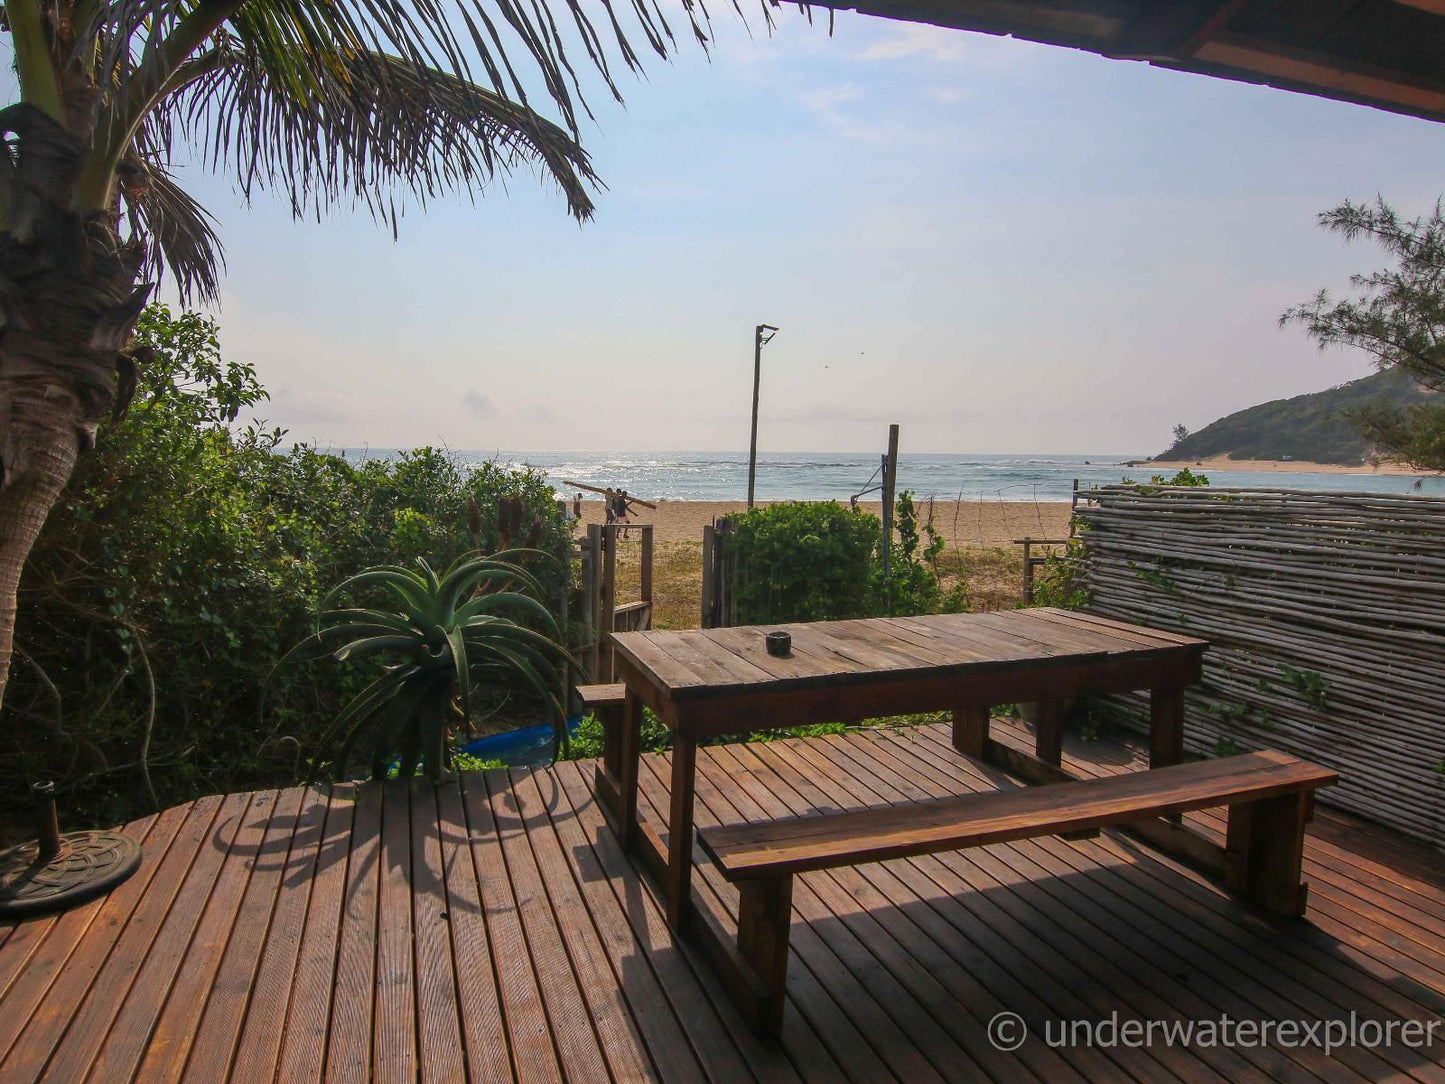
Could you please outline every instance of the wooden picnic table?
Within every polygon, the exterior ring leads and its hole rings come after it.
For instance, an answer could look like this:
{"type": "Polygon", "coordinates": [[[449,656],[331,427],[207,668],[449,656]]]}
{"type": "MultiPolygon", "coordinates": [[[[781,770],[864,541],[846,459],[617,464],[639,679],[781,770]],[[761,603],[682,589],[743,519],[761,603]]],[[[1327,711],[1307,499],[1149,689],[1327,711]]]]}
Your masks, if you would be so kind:
{"type": "Polygon", "coordinates": [[[616,665],[626,690],[620,725],[609,733],[597,778],[598,794],[624,839],[662,879],[669,921],[681,930],[692,912],[691,875],[697,744],[713,737],[777,728],[940,710],[953,713],[953,743],[962,753],[997,765],[1032,782],[1057,782],[1073,778],[1060,765],[1065,707],[1077,694],[1148,690],[1151,704],[1151,768],[1175,764],[1182,759],[1183,689],[1199,679],[1206,641],[1048,607],[1008,612],[936,615],[697,630],[617,633],[613,638],[616,665]],[[637,816],[638,760],[642,707],[650,707],[673,733],[670,809],[666,832],[637,816]],[[989,711],[995,704],[1037,703],[1035,754],[1031,756],[989,738],[989,711]],[[781,658],[766,653],[764,634],[777,629],[792,635],[791,654],[781,658]]]}

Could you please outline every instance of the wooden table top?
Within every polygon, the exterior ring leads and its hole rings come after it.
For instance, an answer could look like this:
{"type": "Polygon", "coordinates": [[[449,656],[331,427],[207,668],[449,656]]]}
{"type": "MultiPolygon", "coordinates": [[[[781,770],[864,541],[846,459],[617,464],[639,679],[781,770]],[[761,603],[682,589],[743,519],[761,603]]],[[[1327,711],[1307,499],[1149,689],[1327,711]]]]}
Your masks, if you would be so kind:
{"type": "Polygon", "coordinates": [[[615,651],[672,700],[709,698],[742,691],[780,690],[930,678],[977,670],[1042,668],[1091,660],[1138,659],[1204,651],[1207,641],[1086,614],[1041,607],[1024,610],[971,614],[951,614],[693,630],[618,633],[613,638],[615,651]],[[764,633],[785,630],[792,635],[791,655],[777,658],[766,653],[764,633]]]}

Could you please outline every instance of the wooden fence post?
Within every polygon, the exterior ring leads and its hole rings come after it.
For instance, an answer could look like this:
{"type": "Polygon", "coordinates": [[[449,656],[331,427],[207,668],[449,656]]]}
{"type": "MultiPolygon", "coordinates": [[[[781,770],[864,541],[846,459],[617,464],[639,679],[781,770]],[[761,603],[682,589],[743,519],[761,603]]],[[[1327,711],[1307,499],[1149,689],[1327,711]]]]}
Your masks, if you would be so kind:
{"type": "Polygon", "coordinates": [[[703,527],[702,554],[702,579],[700,597],[701,619],[701,628],[714,628],[715,621],[714,606],[716,570],[714,566],[715,528],[711,523],[703,527]]]}
{"type": "Polygon", "coordinates": [[[889,428],[889,452],[883,461],[883,589],[889,604],[889,613],[893,614],[893,574],[890,562],[893,546],[893,491],[899,471],[899,427],[895,421],[889,428]]]}
{"type": "Polygon", "coordinates": [[[616,565],[619,525],[614,523],[602,527],[603,544],[602,579],[600,586],[601,602],[599,613],[598,639],[599,643],[599,675],[593,679],[601,683],[613,682],[615,673],[611,640],[616,608],[616,565]]]}

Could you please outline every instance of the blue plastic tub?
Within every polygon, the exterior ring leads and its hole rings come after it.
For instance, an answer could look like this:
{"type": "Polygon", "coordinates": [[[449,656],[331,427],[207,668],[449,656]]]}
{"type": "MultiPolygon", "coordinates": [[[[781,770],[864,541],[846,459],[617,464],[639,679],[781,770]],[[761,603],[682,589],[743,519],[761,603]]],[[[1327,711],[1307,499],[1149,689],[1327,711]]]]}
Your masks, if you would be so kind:
{"type": "MultiPolygon", "coordinates": [[[[550,725],[541,724],[479,738],[459,748],[459,751],[481,759],[498,761],[510,767],[535,767],[552,763],[554,752],[554,731],[550,725]]],[[[568,718],[567,723],[569,735],[575,735],[583,716],[579,714],[568,718]]]]}

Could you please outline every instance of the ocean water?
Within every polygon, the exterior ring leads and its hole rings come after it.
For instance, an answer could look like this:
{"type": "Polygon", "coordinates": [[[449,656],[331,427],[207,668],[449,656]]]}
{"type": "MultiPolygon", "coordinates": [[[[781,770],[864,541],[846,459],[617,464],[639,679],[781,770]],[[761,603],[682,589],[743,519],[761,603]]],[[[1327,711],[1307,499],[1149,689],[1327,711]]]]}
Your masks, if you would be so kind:
{"type": "MultiPolygon", "coordinates": [[[[451,450],[460,463],[494,461],[507,465],[532,467],[543,471],[559,492],[571,493],[564,480],[624,490],[645,500],[745,501],[747,494],[747,454],[686,452],[559,452],[451,450]]],[[[899,458],[898,486],[925,498],[1001,501],[1067,501],[1076,478],[1082,488],[1127,479],[1148,480],[1152,468],[1125,466],[1143,455],[901,454],[899,458]]],[[[757,462],[756,497],[760,500],[845,500],[862,492],[862,500],[879,500],[878,492],[863,493],[879,483],[880,453],[761,453],[757,462]]],[[[1421,479],[1382,474],[1343,474],[1315,471],[1272,473],[1208,470],[1211,484],[1232,487],[1264,486],[1315,491],[1410,493],[1445,496],[1445,478],[1421,479]]],[[[392,457],[400,453],[392,449],[343,449],[348,458],[392,457]]]]}

